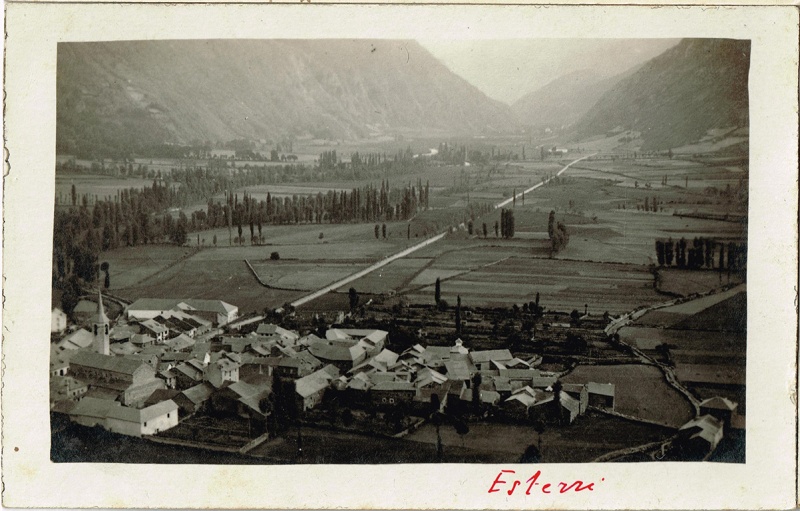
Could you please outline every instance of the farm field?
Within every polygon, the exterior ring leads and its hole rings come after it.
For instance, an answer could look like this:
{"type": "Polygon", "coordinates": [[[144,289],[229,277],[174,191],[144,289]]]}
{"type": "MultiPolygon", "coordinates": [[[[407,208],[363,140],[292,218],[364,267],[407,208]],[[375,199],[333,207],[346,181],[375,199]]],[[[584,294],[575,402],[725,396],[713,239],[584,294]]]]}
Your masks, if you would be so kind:
{"type": "Polygon", "coordinates": [[[635,322],[634,326],[625,327],[619,331],[621,339],[646,351],[654,351],[660,345],[666,345],[678,379],[685,384],[701,399],[719,395],[731,399],[739,404],[739,412],[745,414],[746,355],[747,347],[746,320],[746,296],[745,285],[743,284],[726,291],[648,313],[635,322]]]}
{"type": "Polygon", "coordinates": [[[584,383],[591,382],[616,384],[616,392],[615,411],[628,415],[657,422],[672,427],[679,427],[693,417],[693,410],[687,400],[679,392],[668,385],[664,376],[658,368],[645,365],[580,365],[561,379],[565,383],[584,383]]]}
{"type": "Polygon", "coordinates": [[[260,285],[242,259],[234,260],[227,258],[212,258],[212,253],[221,254],[226,250],[205,250],[192,257],[188,258],[133,286],[117,290],[115,294],[131,301],[144,297],[155,298],[187,298],[220,299],[239,307],[240,314],[263,311],[265,307],[277,307],[300,296],[303,292],[268,289],[260,285]]]}
{"type": "Polygon", "coordinates": [[[694,161],[678,159],[615,160],[617,161],[602,160],[592,161],[592,159],[578,163],[572,176],[615,180],[619,186],[636,188],[637,183],[639,188],[663,189],[674,187],[685,188],[687,176],[690,190],[702,190],[709,186],[724,188],[728,183],[732,186],[738,184],[740,178],[747,178],[745,170],[739,165],[706,165],[694,161]],[[667,186],[662,185],[663,176],[667,176],[667,186]]]}
{"type": "Polygon", "coordinates": [[[109,262],[110,289],[112,292],[131,287],[186,257],[192,255],[192,250],[172,245],[143,245],[112,250],[101,254],[101,261],[109,262]]]}
{"type": "MultiPolygon", "coordinates": [[[[409,302],[431,302],[435,278],[443,278],[442,297],[451,302],[460,294],[465,304],[476,306],[504,306],[533,300],[538,291],[546,309],[567,312],[587,306],[592,312],[617,314],[664,299],[653,290],[653,277],[644,265],[653,263],[655,237],[742,236],[741,224],[617,209],[620,200],[635,204],[656,191],[619,187],[603,172],[600,179],[574,177],[581,169],[571,167],[561,178],[526,195],[525,206],[519,197],[515,211],[515,229],[520,235],[508,241],[494,237],[494,222],[500,218],[498,210],[475,220],[475,236],[460,231],[351,284],[363,294],[402,293],[409,302]],[[566,223],[571,232],[570,244],[553,259],[548,259],[547,220],[549,210],[555,208],[557,220],[566,223]],[[487,223],[488,237],[482,237],[482,224],[487,223]]],[[[511,192],[561,168],[563,161],[520,162],[496,167],[490,178],[475,167],[438,166],[434,199],[442,207],[420,212],[411,222],[387,222],[387,239],[375,239],[373,224],[305,224],[262,227],[263,246],[229,246],[227,227],[189,235],[189,244],[207,247],[192,255],[179,251],[165,259],[149,261],[136,254],[128,264],[123,256],[112,256],[112,286],[131,295],[137,291],[159,292],[157,280],[139,282],[166,267],[163,277],[200,296],[236,285],[236,293],[249,305],[281,304],[287,293],[263,289],[242,262],[247,258],[264,281],[273,286],[306,292],[320,288],[407,247],[445,227],[465,221],[466,192],[449,195],[446,188],[465,174],[474,194],[510,196],[511,192]],[[270,253],[279,252],[280,262],[269,261],[270,253]],[[216,235],[217,248],[210,248],[216,235]],[[226,274],[226,268],[233,268],[233,275],[226,274]]],[[[634,166],[625,162],[586,162],[626,172],[657,173],[686,171],[702,165],[688,162],[638,160],[634,166]]],[[[252,193],[291,193],[348,188],[348,182],[287,184],[253,187],[252,193]]],[[[689,291],[710,286],[712,278],[704,276],[696,283],[667,269],[662,283],[689,291]]],[[[686,191],[665,189],[662,204],[686,191]]]]}
{"type": "MultiPolygon", "coordinates": [[[[570,229],[570,244],[556,257],[599,261],[649,264],[655,260],[654,240],[658,237],[679,239],[683,237],[690,239],[701,236],[716,238],[742,238],[747,228],[739,223],[705,219],[680,217],[672,214],[676,210],[688,213],[701,210],[711,213],[723,214],[731,211],[732,206],[724,204],[715,205],[701,195],[680,189],[649,190],[642,188],[624,188],[607,179],[595,179],[575,177],[574,165],[556,180],[526,195],[524,205],[519,197],[514,208],[515,230],[523,237],[531,237],[521,233],[547,233],[548,211],[556,211],[556,220],[565,224],[570,229]],[[636,210],[656,196],[664,211],[656,213],[636,210]]],[[[499,219],[499,212],[494,212],[476,221],[476,230],[484,221],[492,232],[494,222],[499,219]]]]}
{"type": "Polygon", "coordinates": [[[306,291],[313,291],[343,278],[357,271],[359,267],[348,264],[333,264],[299,263],[295,261],[287,261],[271,261],[252,264],[254,269],[264,283],[272,287],[291,290],[306,291]]]}
{"type": "Polygon", "coordinates": [[[341,288],[340,291],[353,287],[359,292],[363,292],[371,294],[380,294],[389,293],[398,289],[402,288],[426,266],[430,264],[431,259],[410,257],[397,260],[341,288]]]}
{"type": "MultiPolygon", "coordinates": [[[[351,244],[350,249],[357,249],[357,245],[367,242],[386,247],[387,253],[394,253],[393,248],[398,247],[404,248],[414,242],[407,239],[407,224],[403,222],[386,222],[387,230],[387,239],[376,239],[374,235],[375,224],[368,223],[360,224],[299,224],[277,225],[262,225],[262,233],[263,243],[260,248],[266,250],[266,246],[297,245],[331,245],[339,243],[351,244]]],[[[226,247],[247,248],[252,247],[249,240],[250,235],[248,226],[243,226],[243,234],[246,239],[245,244],[240,247],[233,243],[229,243],[229,232],[227,227],[216,228],[189,234],[188,243],[196,246],[198,233],[201,240],[201,245],[208,247],[213,246],[213,237],[217,235],[217,247],[226,247]]],[[[235,238],[238,232],[235,225],[231,231],[231,236],[235,238]]],[[[384,223],[378,223],[379,227],[384,223]]]]}
{"type": "MultiPolygon", "coordinates": [[[[248,453],[269,463],[311,463],[370,464],[401,463],[432,463],[437,461],[436,446],[432,445],[428,448],[409,449],[409,445],[405,439],[397,439],[307,427],[302,427],[302,458],[297,457],[297,444],[294,436],[289,436],[264,443],[248,453]]],[[[519,459],[502,452],[491,452],[465,449],[458,445],[445,448],[442,461],[452,463],[492,463],[515,462],[519,459]]]]}
{"type": "Polygon", "coordinates": [[[742,282],[742,278],[738,275],[734,274],[721,273],[718,271],[705,271],[685,270],[674,268],[659,268],[659,274],[660,278],[659,285],[659,289],[666,292],[684,296],[703,293],[717,289],[729,283],[737,284],[742,282]]]}
{"type": "Polygon", "coordinates": [[[71,204],[71,189],[74,184],[78,197],[79,205],[81,195],[89,195],[90,203],[94,203],[94,195],[100,199],[113,198],[118,191],[133,188],[139,189],[152,186],[153,179],[129,178],[117,178],[109,176],[88,174],[68,173],[57,173],[55,180],[55,196],[58,204],[71,204]]]}
{"type": "Polygon", "coordinates": [[[746,335],[742,333],[706,332],[700,333],[689,330],[677,330],[662,328],[635,326],[628,326],[619,331],[620,337],[624,342],[632,344],[645,351],[654,350],[660,344],[669,344],[676,347],[673,349],[692,351],[715,351],[719,353],[731,352],[736,353],[740,351],[746,340],[746,335]]]}
{"type": "MultiPolygon", "coordinates": [[[[646,268],[630,265],[544,259],[531,259],[510,256],[497,260],[492,264],[453,277],[442,282],[442,297],[452,303],[459,294],[464,304],[471,306],[506,306],[535,300],[536,292],[540,293],[542,305],[548,310],[566,312],[576,309],[583,310],[584,305],[588,305],[590,313],[601,314],[606,311],[613,315],[626,312],[638,306],[655,303],[664,299],[653,290],[652,277],[646,268]]],[[[428,303],[432,300],[434,289],[432,285],[411,291],[405,296],[413,303],[417,302],[428,303]]],[[[460,251],[458,257],[471,258],[471,252],[460,251]]],[[[429,269],[436,271],[439,267],[437,260],[429,269]]],[[[454,270],[445,265],[443,269],[454,270]]]]}
{"type": "MultiPolygon", "coordinates": [[[[668,436],[670,430],[636,423],[600,414],[592,414],[580,417],[570,426],[546,429],[542,436],[542,462],[589,462],[601,455],[612,451],[659,440],[668,436]]],[[[474,452],[505,454],[506,462],[517,462],[527,447],[532,444],[537,445],[538,436],[532,426],[492,423],[469,423],[470,432],[462,437],[458,435],[452,427],[442,426],[440,431],[445,453],[450,449],[463,447],[474,452]]],[[[435,425],[426,424],[420,428],[404,437],[405,440],[429,445],[435,449],[436,439],[435,425]]]]}
{"type": "Polygon", "coordinates": [[[675,305],[660,310],[663,312],[688,315],[696,314],[733,297],[741,293],[745,290],[745,285],[743,284],[732,289],[675,305]]]}

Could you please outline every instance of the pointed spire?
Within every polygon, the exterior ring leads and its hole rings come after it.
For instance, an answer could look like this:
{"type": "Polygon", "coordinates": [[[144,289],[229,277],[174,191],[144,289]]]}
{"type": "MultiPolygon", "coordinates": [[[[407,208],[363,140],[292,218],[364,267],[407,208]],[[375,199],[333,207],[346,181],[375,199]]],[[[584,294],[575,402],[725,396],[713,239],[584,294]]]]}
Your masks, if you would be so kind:
{"type": "Polygon", "coordinates": [[[98,290],[98,294],[97,323],[100,324],[104,324],[108,323],[108,319],[106,315],[105,315],[101,292],[102,291],[98,290]]]}

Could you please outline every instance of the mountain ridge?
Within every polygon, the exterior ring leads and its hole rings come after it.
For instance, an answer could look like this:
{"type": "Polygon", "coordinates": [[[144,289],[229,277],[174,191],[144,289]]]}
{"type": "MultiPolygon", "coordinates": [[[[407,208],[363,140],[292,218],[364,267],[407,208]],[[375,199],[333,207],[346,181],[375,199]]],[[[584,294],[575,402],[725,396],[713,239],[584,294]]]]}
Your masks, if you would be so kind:
{"type": "Polygon", "coordinates": [[[595,104],[576,124],[578,137],[585,137],[620,129],[640,132],[643,140],[642,150],[664,150],[699,141],[709,130],[717,128],[747,127],[749,122],[748,103],[748,83],[750,52],[750,40],[716,39],[684,39],[677,45],[645,63],[631,75],[621,80],[601,96],[595,104]]]}
{"type": "Polygon", "coordinates": [[[58,46],[57,110],[57,149],[61,152],[133,152],[147,144],[182,144],[195,140],[226,141],[234,139],[271,140],[307,133],[319,138],[339,139],[422,132],[452,134],[511,132],[517,125],[509,106],[490,98],[451,71],[415,41],[355,40],[215,40],[211,41],[158,41],[62,43],[58,46]]]}
{"type": "Polygon", "coordinates": [[[632,70],[610,76],[591,69],[582,69],[562,75],[541,87],[528,93],[513,103],[511,107],[522,125],[531,126],[535,128],[567,128],[573,125],[599,100],[602,95],[619,81],[630,74],[632,70]]]}

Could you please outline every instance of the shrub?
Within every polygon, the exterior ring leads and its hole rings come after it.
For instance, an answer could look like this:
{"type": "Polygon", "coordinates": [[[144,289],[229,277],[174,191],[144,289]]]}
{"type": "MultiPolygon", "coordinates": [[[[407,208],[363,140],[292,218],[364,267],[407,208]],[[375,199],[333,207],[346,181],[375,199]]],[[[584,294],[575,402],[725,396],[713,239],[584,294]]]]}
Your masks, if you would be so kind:
{"type": "Polygon", "coordinates": [[[271,253],[270,258],[272,260],[279,260],[280,258],[279,253],[276,251],[271,253]]]}

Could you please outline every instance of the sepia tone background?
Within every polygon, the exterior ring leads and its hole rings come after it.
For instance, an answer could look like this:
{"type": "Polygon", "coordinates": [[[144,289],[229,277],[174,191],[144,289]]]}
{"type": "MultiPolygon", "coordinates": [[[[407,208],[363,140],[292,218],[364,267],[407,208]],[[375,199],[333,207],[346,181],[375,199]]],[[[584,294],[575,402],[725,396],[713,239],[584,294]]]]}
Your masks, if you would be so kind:
{"type": "Polygon", "coordinates": [[[649,507],[681,508],[738,507],[785,507],[794,504],[794,407],[791,401],[794,375],[796,317],[792,303],[796,264],[796,121],[794,117],[796,70],[785,64],[796,61],[796,11],[773,9],[686,9],[477,7],[473,8],[403,7],[302,6],[249,7],[155,6],[43,6],[17,4],[9,7],[7,109],[10,172],[6,181],[6,285],[3,461],[6,505],[181,507],[209,506],[216,507],[419,507],[502,508],[564,506],[594,508],[649,507]],[[752,306],[749,310],[748,386],[752,391],[747,464],[742,467],[712,465],[546,466],[553,479],[606,479],[593,493],[537,499],[486,494],[500,467],[348,467],[346,471],[330,467],[191,467],[158,467],[158,474],[125,466],[55,466],[48,463],[46,373],[31,369],[45,363],[48,355],[29,340],[44,332],[49,304],[49,258],[35,258],[33,254],[49,254],[49,235],[29,236],[27,232],[52,232],[55,60],[57,41],[160,38],[263,37],[428,37],[434,33],[443,38],[550,37],[735,37],[752,39],[751,90],[751,248],[749,275],[752,306]],[[369,491],[352,481],[371,481],[369,491]],[[30,215],[32,203],[42,214],[30,215]],[[682,481],[689,490],[676,491],[682,481]]]}

